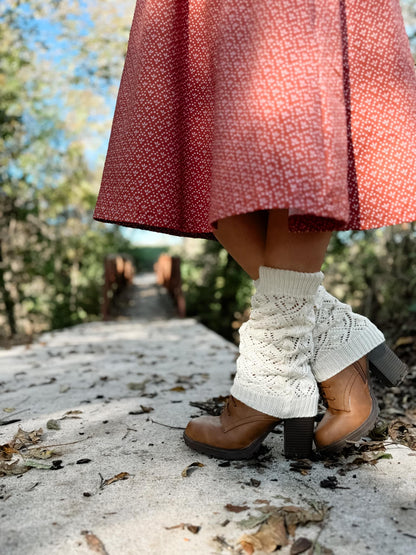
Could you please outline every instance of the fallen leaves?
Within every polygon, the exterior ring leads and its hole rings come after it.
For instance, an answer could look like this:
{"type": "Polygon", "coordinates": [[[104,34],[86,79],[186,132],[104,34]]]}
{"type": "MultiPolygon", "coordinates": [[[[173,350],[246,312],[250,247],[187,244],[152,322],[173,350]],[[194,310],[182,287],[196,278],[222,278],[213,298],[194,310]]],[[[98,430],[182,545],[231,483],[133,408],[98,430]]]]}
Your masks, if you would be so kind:
{"type": "Polygon", "coordinates": [[[346,468],[350,470],[354,469],[363,464],[367,464],[374,465],[378,463],[382,459],[393,459],[392,455],[383,451],[367,451],[362,453],[357,457],[351,461],[347,463],[346,468]]]}
{"type": "Polygon", "coordinates": [[[4,461],[0,461],[0,477],[5,476],[16,475],[20,475],[29,470],[27,466],[21,464],[21,460],[17,460],[9,464],[4,461]]]}
{"type": "Polygon", "coordinates": [[[226,506],[225,504],[225,509],[231,512],[238,513],[248,510],[249,508],[247,505],[241,506],[229,504],[227,504],[226,506]]]}
{"type": "Polygon", "coordinates": [[[129,411],[128,415],[137,415],[146,414],[151,412],[154,411],[154,408],[152,407],[140,405],[140,410],[136,411],[129,411]]]}
{"type": "Polygon", "coordinates": [[[411,449],[416,451],[416,423],[407,417],[404,417],[393,421],[390,424],[388,430],[389,434],[393,441],[397,442],[410,448],[411,449]]]}
{"type": "Polygon", "coordinates": [[[87,544],[90,550],[95,552],[101,555],[108,555],[108,553],[105,548],[104,544],[102,542],[96,535],[89,531],[82,531],[81,534],[84,535],[87,544]]]}
{"type": "Polygon", "coordinates": [[[194,462],[186,467],[181,473],[182,477],[188,477],[190,474],[191,473],[198,468],[206,466],[202,463],[198,462],[194,462]]]}
{"type": "Polygon", "coordinates": [[[293,544],[290,551],[290,555],[298,555],[305,552],[306,551],[311,548],[313,544],[312,543],[309,539],[301,537],[296,540],[293,544]]]}
{"type": "Polygon", "coordinates": [[[82,417],[78,416],[84,412],[81,410],[70,410],[64,413],[64,415],[58,420],[63,420],[68,418],[75,419],[79,419],[82,417]]]}
{"type": "Polygon", "coordinates": [[[298,459],[300,460],[292,461],[290,464],[290,470],[295,472],[299,472],[300,474],[304,476],[310,474],[310,470],[312,469],[312,464],[310,460],[306,459],[298,459]]]}
{"type": "Polygon", "coordinates": [[[191,532],[191,533],[196,534],[200,531],[201,527],[202,526],[198,526],[186,523],[182,523],[177,525],[169,527],[165,527],[166,530],[178,529],[179,528],[183,530],[185,528],[191,532]]]}
{"type": "Polygon", "coordinates": [[[213,416],[219,416],[221,413],[228,396],[218,396],[207,400],[207,401],[191,402],[189,403],[191,406],[199,408],[209,414],[213,416]]]}
{"type": "Polygon", "coordinates": [[[239,541],[244,551],[250,555],[252,555],[255,550],[264,551],[267,553],[271,553],[275,551],[279,548],[288,545],[289,542],[285,525],[284,517],[279,515],[280,516],[270,516],[265,523],[261,525],[259,530],[254,534],[244,534],[239,541]]]}
{"type": "MultiPolygon", "coordinates": [[[[0,476],[20,475],[26,472],[31,468],[35,468],[41,470],[54,470],[63,469],[62,460],[55,460],[48,462],[42,462],[60,455],[59,451],[50,448],[55,446],[42,446],[38,445],[42,438],[43,432],[42,428],[30,431],[26,431],[19,427],[11,441],[5,444],[0,446],[0,476]]],[[[53,422],[58,422],[54,419],[53,422]]]]}
{"type": "Polygon", "coordinates": [[[37,447],[39,448],[34,448],[30,449],[29,453],[31,458],[44,460],[50,458],[54,456],[59,456],[57,455],[61,454],[56,451],[52,450],[42,447],[37,447]]]}
{"type": "Polygon", "coordinates": [[[0,476],[17,475],[24,473],[29,469],[30,464],[26,464],[24,452],[28,447],[30,445],[37,444],[41,439],[43,432],[42,428],[28,432],[19,427],[18,430],[10,442],[0,446],[0,476]],[[7,462],[12,460],[17,455],[17,459],[10,463],[7,462]]]}
{"type": "Polygon", "coordinates": [[[100,474],[101,483],[100,484],[100,489],[102,489],[106,486],[116,482],[128,479],[131,475],[127,472],[122,472],[108,479],[104,479],[102,475],[100,474]]]}
{"type": "Polygon", "coordinates": [[[23,429],[19,427],[18,430],[9,445],[17,450],[20,450],[29,446],[30,445],[36,444],[41,441],[41,437],[43,433],[42,428],[28,432],[24,431],[23,429]]]}
{"type": "MultiPolygon", "coordinates": [[[[242,548],[248,555],[252,555],[257,550],[267,553],[271,553],[290,543],[290,536],[293,537],[299,524],[304,525],[310,522],[322,522],[325,518],[329,510],[327,504],[316,502],[309,508],[304,508],[292,505],[280,507],[267,505],[256,509],[264,513],[257,520],[256,525],[260,524],[259,529],[253,534],[245,534],[240,538],[239,542],[242,548]]],[[[302,541],[298,540],[292,544],[291,551],[294,555],[304,552],[311,547],[308,540],[302,537],[302,541]]],[[[242,521],[238,523],[240,527],[253,527],[254,522],[252,518],[242,521]]]]}
{"type": "Polygon", "coordinates": [[[13,447],[10,444],[0,445],[0,460],[6,461],[10,461],[15,453],[19,452],[13,447]]]}

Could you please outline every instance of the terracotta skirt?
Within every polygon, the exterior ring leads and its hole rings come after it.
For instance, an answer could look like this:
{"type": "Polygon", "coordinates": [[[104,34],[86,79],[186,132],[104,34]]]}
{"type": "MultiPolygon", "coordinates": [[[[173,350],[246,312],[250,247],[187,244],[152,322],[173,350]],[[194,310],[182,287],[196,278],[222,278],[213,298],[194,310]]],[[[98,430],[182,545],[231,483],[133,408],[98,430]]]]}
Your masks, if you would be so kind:
{"type": "Polygon", "coordinates": [[[366,229],[416,220],[416,74],[398,0],[138,0],[136,6],[94,220],[178,235],[213,238],[212,231],[218,219],[254,211],[280,208],[289,209],[289,226],[292,231],[366,229]]]}

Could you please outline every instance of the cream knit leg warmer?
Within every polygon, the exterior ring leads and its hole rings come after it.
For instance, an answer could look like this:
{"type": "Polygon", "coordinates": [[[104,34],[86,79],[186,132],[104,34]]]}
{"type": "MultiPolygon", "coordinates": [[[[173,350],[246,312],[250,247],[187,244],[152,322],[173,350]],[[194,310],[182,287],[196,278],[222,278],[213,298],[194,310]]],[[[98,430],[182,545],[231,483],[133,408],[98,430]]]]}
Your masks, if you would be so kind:
{"type": "Polygon", "coordinates": [[[349,305],[342,303],[326,291],[324,287],[320,285],[316,298],[316,324],[312,334],[315,347],[313,356],[311,360],[311,368],[317,381],[322,382],[332,377],[382,343],[385,339],[381,331],[364,316],[354,313],[349,305]]]}
{"type": "Polygon", "coordinates": [[[261,267],[256,291],[252,298],[252,307],[250,319],[240,327],[240,355],[237,361],[237,372],[231,391],[232,395],[249,406],[264,413],[280,418],[308,417],[316,415],[319,395],[316,381],[311,371],[310,362],[314,351],[312,333],[315,326],[315,299],[318,288],[323,279],[323,273],[305,273],[261,267]]]}

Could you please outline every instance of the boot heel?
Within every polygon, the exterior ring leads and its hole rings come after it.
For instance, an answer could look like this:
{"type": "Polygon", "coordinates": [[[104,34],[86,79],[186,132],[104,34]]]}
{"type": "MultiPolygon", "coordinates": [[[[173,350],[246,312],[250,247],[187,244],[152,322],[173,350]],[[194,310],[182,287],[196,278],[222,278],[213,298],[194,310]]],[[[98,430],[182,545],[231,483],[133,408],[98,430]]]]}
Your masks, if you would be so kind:
{"type": "Polygon", "coordinates": [[[403,363],[387,345],[384,342],[368,353],[368,358],[370,370],[386,385],[390,387],[399,384],[405,377],[408,371],[407,365],[403,363]]]}
{"type": "Polygon", "coordinates": [[[312,448],[314,427],[315,417],[303,417],[301,418],[296,418],[286,419],[284,422],[284,453],[286,458],[309,458],[312,453],[312,448]]]}

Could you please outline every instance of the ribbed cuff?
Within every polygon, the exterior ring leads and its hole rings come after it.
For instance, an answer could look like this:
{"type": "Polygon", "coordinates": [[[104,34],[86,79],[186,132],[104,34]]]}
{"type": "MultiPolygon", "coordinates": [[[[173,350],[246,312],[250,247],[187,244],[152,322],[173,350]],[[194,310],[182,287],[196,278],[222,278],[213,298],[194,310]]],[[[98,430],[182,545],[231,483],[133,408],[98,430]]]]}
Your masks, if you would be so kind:
{"type": "Polygon", "coordinates": [[[259,269],[259,279],[255,282],[258,292],[263,294],[284,295],[295,297],[314,297],[323,280],[324,276],[323,272],[309,273],[297,272],[288,270],[284,270],[262,266],[259,269]]]}
{"type": "Polygon", "coordinates": [[[312,371],[317,382],[322,382],[334,376],[353,363],[368,353],[373,349],[385,341],[384,335],[376,326],[372,325],[364,330],[354,333],[349,338],[349,342],[338,346],[322,357],[317,356],[312,366],[312,371]]]}
{"type": "Polygon", "coordinates": [[[306,397],[298,397],[291,393],[279,396],[277,391],[276,396],[270,397],[257,392],[253,392],[237,383],[234,383],[231,388],[231,393],[234,397],[252,408],[269,415],[278,418],[283,418],[312,417],[317,415],[318,407],[319,393],[317,387],[315,393],[306,397]]]}

